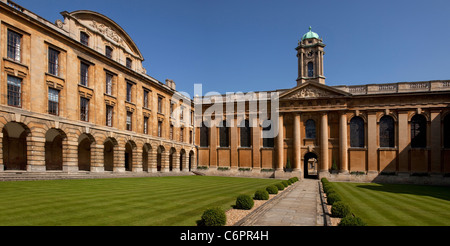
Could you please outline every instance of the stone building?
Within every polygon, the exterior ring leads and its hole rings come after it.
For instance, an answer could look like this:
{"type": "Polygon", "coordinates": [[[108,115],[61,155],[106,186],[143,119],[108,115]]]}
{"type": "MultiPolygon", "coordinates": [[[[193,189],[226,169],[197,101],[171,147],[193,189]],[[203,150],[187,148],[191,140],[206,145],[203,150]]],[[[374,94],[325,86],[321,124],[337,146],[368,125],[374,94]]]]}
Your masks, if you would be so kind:
{"type": "Polygon", "coordinates": [[[201,109],[196,111],[196,142],[199,146],[198,153],[198,166],[206,172],[223,175],[244,175],[268,177],[286,177],[291,176],[308,177],[314,175],[336,180],[385,181],[401,181],[414,182],[418,178],[426,182],[445,182],[449,184],[450,162],[450,80],[372,84],[345,86],[329,86],[325,84],[323,61],[325,45],[319,35],[311,30],[304,34],[296,49],[298,60],[298,75],[296,87],[286,89],[278,89],[271,92],[257,92],[247,97],[245,110],[236,110],[239,99],[231,98],[232,105],[213,106],[217,100],[225,102],[231,95],[201,96],[194,100],[202,103],[201,109]],[[262,93],[277,93],[277,101],[276,114],[265,113],[276,117],[268,120],[268,124],[258,116],[263,110],[271,111],[274,107],[251,108],[250,103],[262,93]],[[274,138],[264,138],[263,129],[278,126],[278,136],[274,138]],[[225,108],[235,108],[230,113],[225,108]],[[212,126],[206,128],[206,123],[212,126]]]}
{"type": "Polygon", "coordinates": [[[176,90],[174,81],[170,80],[163,83],[151,77],[142,65],[143,56],[129,35],[116,22],[101,14],[89,11],[62,12],[63,20],[58,20],[54,24],[11,1],[0,0],[0,13],[1,95],[0,102],[0,172],[18,171],[37,172],[59,171],[68,173],[81,171],[94,172],[142,172],[146,173],[187,171],[194,167],[196,152],[193,142],[194,130],[192,118],[193,110],[192,102],[176,90]]]}

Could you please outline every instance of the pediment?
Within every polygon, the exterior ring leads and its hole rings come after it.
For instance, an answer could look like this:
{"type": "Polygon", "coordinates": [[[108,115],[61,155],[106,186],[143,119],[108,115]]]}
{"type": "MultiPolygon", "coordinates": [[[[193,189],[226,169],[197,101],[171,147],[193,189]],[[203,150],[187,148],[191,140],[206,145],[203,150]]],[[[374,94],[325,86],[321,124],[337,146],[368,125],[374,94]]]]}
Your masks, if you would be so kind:
{"type": "Polygon", "coordinates": [[[306,83],[299,86],[293,88],[287,91],[280,95],[280,99],[286,99],[290,100],[305,99],[317,98],[338,97],[349,96],[350,94],[346,92],[321,84],[315,83],[306,83]]]}

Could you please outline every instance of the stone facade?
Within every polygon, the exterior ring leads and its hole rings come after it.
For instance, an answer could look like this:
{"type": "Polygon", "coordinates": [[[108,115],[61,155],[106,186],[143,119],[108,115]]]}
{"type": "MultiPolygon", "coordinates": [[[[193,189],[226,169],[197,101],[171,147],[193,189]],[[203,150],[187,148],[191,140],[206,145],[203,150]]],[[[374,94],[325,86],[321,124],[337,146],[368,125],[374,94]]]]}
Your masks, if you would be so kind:
{"type": "MultiPolygon", "coordinates": [[[[213,118],[212,126],[206,134],[202,135],[200,126],[196,128],[196,142],[199,143],[201,137],[208,137],[208,146],[200,146],[198,152],[198,166],[204,166],[208,173],[227,175],[233,175],[246,173],[250,176],[275,177],[287,177],[291,176],[308,177],[313,174],[317,177],[326,177],[331,180],[401,182],[450,184],[450,146],[448,141],[450,130],[450,81],[446,80],[348,86],[326,86],[323,68],[324,43],[318,38],[308,38],[300,41],[297,50],[299,75],[296,86],[290,89],[280,89],[272,91],[278,93],[279,106],[276,119],[279,130],[273,146],[266,147],[262,135],[262,119],[257,117],[253,119],[256,123],[251,128],[250,146],[240,147],[240,140],[241,131],[240,122],[265,109],[252,110],[248,106],[242,111],[213,118]],[[235,123],[228,127],[230,142],[229,146],[220,146],[221,128],[216,124],[224,120],[235,123]]],[[[214,104],[210,97],[201,97],[203,115],[197,115],[196,123],[202,121],[206,113],[214,104]]],[[[229,99],[229,95],[222,95],[220,101],[224,102],[229,99]]],[[[268,92],[255,92],[255,98],[259,94],[268,92]]],[[[232,102],[234,109],[238,102],[232,102]]]]}
{"type": "Polygon", "coordinates": [[[64,20],[58,20],[53,24],[11,1],[1,0],[0,5],[0,31],[1,77],[0,126],[2,130],[0,142],[0,172],[18,171],[39,172],[57,171],[62,172],[173,172],[188,171],[195,168],[196,150],[193,141],[194,128],[192,119],[193,105],[190,100],[175,90],[175,83],[168,79],[165,84],[151,77],[142,66],[143,57],[135,43],[119,25],[107,17],[92,11],[61,12],[64,20]],[[183,117],[179,112],[183,108],[183,117]]]}

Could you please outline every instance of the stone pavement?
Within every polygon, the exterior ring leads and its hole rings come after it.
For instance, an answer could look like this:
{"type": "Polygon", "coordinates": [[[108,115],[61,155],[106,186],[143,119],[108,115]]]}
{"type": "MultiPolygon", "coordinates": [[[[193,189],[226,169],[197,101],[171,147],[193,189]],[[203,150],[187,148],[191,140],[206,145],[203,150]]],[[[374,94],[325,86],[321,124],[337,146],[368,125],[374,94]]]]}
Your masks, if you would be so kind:
{"type": "Polygon", "coordinates": [[[235,224],[237,226],[325,226],[325,221],[323,209],[319,191],[319,180],[315,179],[303,179],[290,186],[282,193],[269,201],[235,224]]]}

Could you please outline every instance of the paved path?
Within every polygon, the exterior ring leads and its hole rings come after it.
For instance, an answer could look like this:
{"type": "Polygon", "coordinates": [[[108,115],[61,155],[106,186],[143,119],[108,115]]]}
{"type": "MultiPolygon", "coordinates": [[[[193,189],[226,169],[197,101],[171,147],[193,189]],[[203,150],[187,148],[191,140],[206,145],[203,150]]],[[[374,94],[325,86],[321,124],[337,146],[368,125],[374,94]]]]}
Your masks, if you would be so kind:
{"type": "Polygon", "coordinates": [[[304,179],[288,187],[287,190],[282,193],[278,196],[270,200],[259,209],[259,208],[236,225],[247,226],[324,226],[324,217],[319,191],[319,180],[311,179],[304,179]]]}

